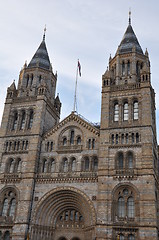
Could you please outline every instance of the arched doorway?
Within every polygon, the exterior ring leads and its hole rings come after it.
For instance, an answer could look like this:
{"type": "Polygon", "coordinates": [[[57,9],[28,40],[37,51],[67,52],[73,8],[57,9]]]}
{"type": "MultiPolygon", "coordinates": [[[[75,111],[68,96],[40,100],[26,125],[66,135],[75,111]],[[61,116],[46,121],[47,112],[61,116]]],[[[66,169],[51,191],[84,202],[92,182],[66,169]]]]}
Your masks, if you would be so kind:
{"type": "Polygon", "coordinates": [[[32,220],[31,239],[36,239],[41,240],[45,239],[50,240],[81,240],[93,239],[95,235],[94,234],[94,229],[96,217],[94,206],[91,200],[82,192],[74,188],[68,187],[70,188],[62,188],[54,190],[45,195],[41,200],[37,206],[32,220]],[[91,229],[88,234],[88,228],[91,229]]]}

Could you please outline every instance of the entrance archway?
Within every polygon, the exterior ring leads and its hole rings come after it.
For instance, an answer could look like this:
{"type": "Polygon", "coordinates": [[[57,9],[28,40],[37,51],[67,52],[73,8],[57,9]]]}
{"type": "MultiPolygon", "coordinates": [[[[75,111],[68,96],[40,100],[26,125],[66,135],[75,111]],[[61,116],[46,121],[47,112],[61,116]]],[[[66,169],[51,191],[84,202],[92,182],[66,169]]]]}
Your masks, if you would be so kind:
{"type": "Polygon", "coordinates": [[[77,189],[69,187],[70,188],[59,188],[52,191],[46,194],[41,200],[37,206],[34,213],[32,221],[31,234],[31,239],[36,239],[41,240],[45,239],[50,240],[81,240],[93,239],[94,235],[94,227],[96,223],[96,219],[95,210],[92,202],[87,196],[87,195],[77,189]],[[88,228],[91,229],[88,234],[88,228]]]}

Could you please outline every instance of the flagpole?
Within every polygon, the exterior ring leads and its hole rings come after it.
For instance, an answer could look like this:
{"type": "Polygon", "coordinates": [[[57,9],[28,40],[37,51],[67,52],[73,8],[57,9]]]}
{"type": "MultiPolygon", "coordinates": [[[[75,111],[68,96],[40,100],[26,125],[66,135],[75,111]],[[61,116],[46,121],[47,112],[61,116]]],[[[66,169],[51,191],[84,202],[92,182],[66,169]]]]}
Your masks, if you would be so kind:
{"type": "MultiPolygon", "coordinates": [[[[77,63],[76,77],[75,88],[74,101],[74,106],[73,111],[76,112],[77,110],[77,87],[78,73],[78,65],[77,63]]],[[[78,60],[79,62],[79,59],[78,60]]]]}

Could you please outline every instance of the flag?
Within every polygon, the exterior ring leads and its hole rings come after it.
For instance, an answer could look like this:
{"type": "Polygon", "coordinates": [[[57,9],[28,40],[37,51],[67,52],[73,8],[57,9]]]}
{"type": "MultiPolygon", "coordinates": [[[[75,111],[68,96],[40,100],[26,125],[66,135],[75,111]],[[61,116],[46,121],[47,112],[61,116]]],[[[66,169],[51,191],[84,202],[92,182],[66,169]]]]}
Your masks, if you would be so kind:
{"type": "Polygon", "coordinates": [[[78,69],[79,75],[81,78],[81,66],[79,60],[78,61],[78,69]]]}

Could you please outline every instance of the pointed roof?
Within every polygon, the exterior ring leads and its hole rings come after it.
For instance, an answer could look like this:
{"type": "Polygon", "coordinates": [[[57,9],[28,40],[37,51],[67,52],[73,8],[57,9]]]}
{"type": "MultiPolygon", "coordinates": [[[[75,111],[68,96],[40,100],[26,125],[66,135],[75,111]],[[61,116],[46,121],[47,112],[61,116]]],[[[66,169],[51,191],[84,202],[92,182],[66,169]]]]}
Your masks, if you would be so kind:
{"type": "Polygon", "coordinates": [[[48,54],[45,42],[45,35],[44,33],[43,40],[40,45],[33,57],[28,66],[28,68],[35,67],[39,67],[49,70],[51,67],[51,65],[48,54]]]}
{"type": "Polygon", "coordinates": [[[9,88],[8,86],[8,89],[13,91],[16,90],[15,81],[13,81],[13,82],[10,86],[9,88]]]}
{"type": "Polygon", "coordinates": [[[118,51],[116,51],[120,54],[125,53],[129,53],[133,51],[134,48],[136,52],[140,54],[144,54],[143,53],[142,49],[135,34],[131,25],[131,21],[129,17],[129,24],[124,35],[122,40],[118,48],[118,51]]]}

